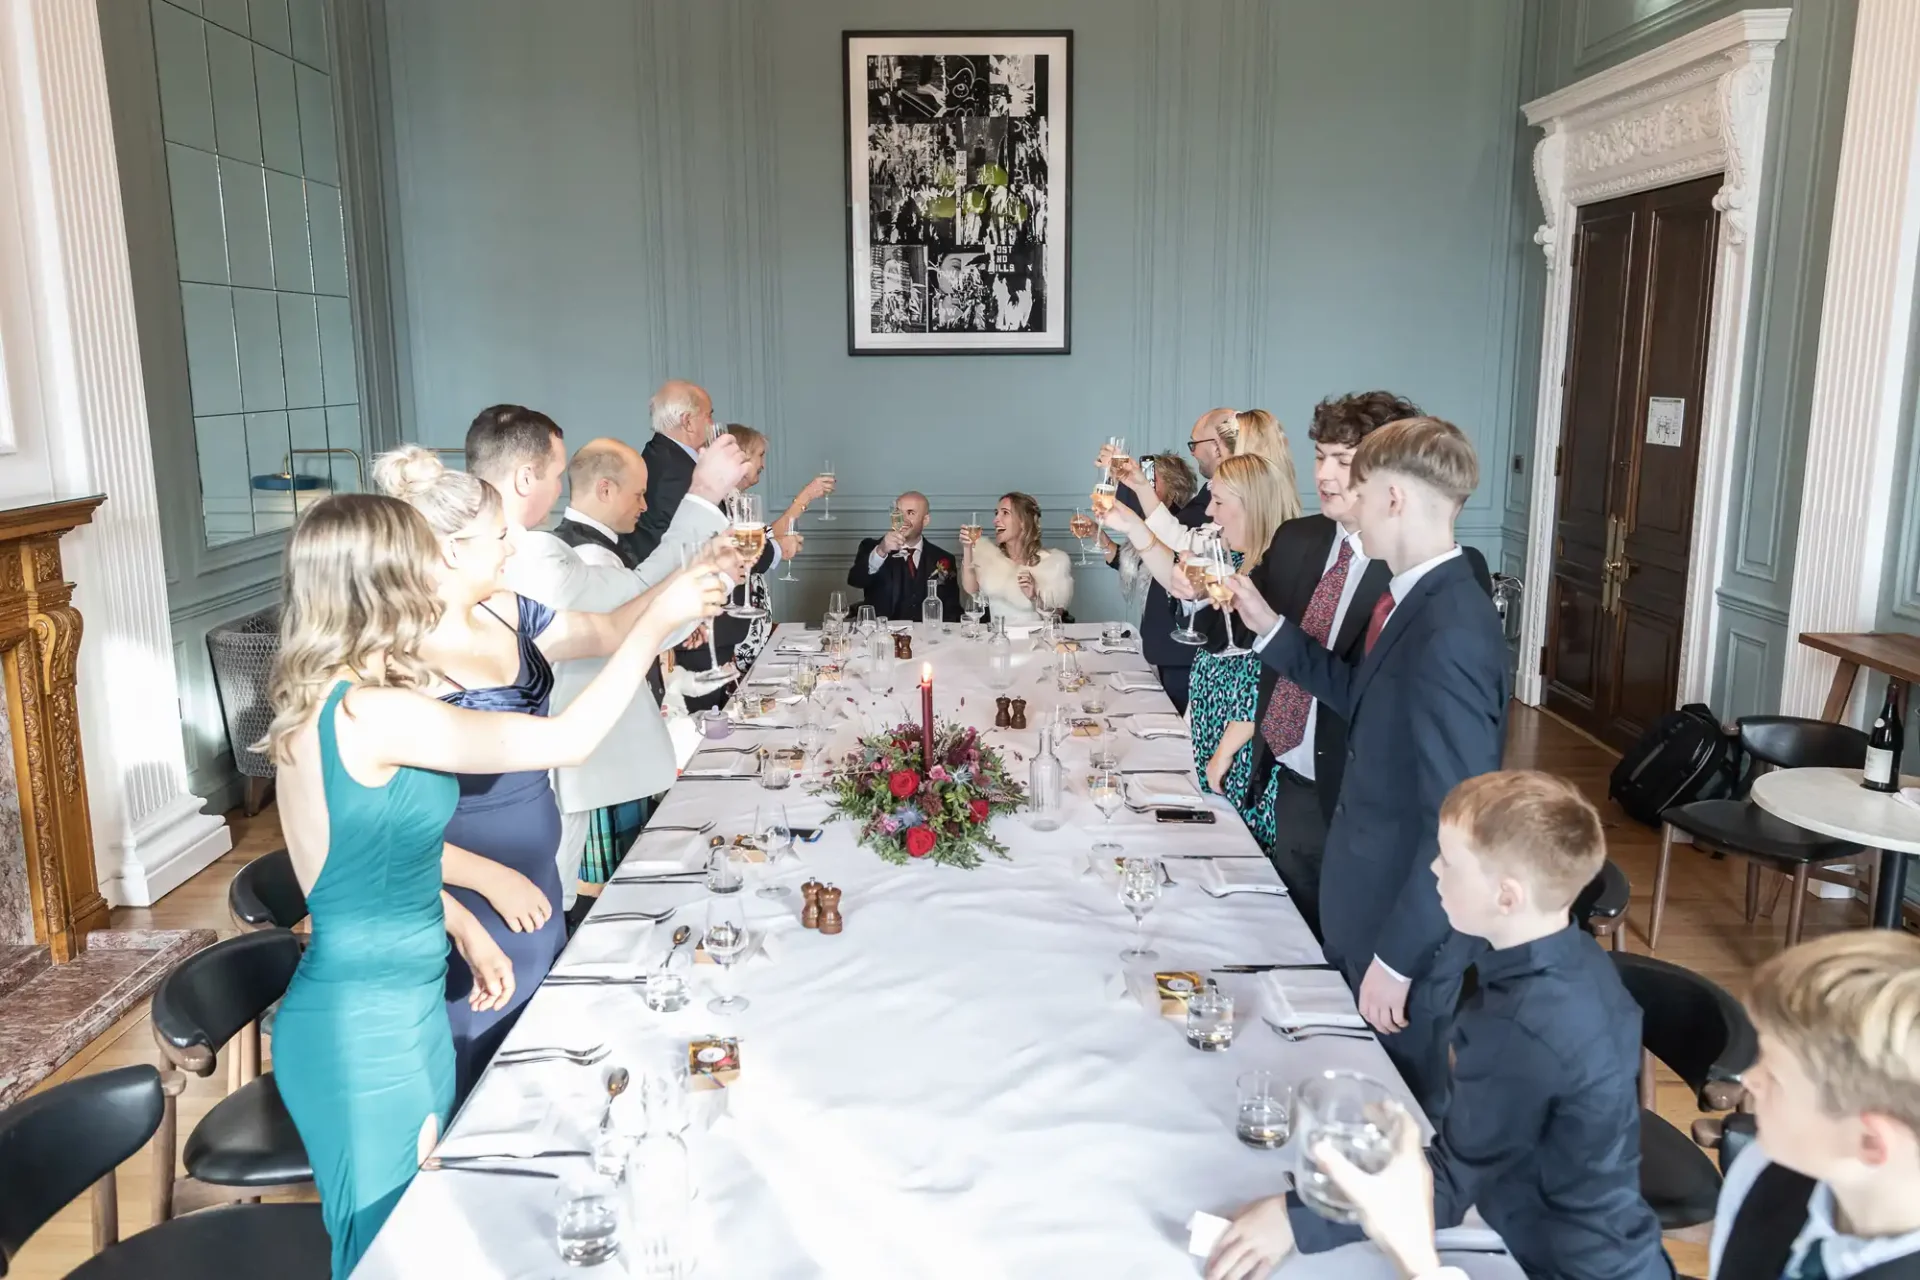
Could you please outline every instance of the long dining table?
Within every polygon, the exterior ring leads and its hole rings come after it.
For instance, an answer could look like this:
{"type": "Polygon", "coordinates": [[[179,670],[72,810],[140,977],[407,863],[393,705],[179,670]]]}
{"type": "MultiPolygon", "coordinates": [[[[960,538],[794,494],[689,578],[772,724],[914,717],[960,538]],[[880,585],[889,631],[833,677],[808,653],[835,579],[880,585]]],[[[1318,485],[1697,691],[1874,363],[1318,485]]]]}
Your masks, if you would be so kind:
{"type": "MultiPolygon", "coordinates": [[[[1145,923],[1157,960],[1126,965],[1134,924],[1090,849],[1101,820],[1087,795],[1088,741],[1066,740],[1064,824],[1041,832],[1022,814],[993,820],[1009,855],[968,870],[919,862],[894,866],[857,844],[853,823],[832,819],[816,768],[781,792],[749,779],[681,777],[654,814],[619,875],[704,866],[710,837],[746,833],[763,803],[784,803],[790,824],[825,828],[788,863],[750,869],[743,900],[762,943],[729,977],[750,1007],[726,1017],[708,1011],[716,967],[690,966],[693,1000],[677,1013],[650,1012],[639,986],[542,984],[503,1048],[608,1046],[601,1064],[493,1065],[447,1129],[440,1153],[583,1149],[603,1118],[606,1068],[625,1064],[635,1075],[684,1058],[692,1038],[737,1036],[741,1071],[725,1089],[691,1095],[695,1119],[684,1135],[694,1175],[700,1275],[746,1280],[811,1277],[1185,1277],[1203,1269],[1187,1249],[1193,1213],[1221,1214],[1287,1187],[1293,1152],[1250,1149],[1235,1138],[1237,1075],[1261,1067],[1293,1082],[1330,1068],[1360,1071],[1402,1089],[1382,1048],[1369,1038],[1284,1039],[1259,1018],[1272,976],[1214,974],[1239,1008],[1236,1038],[1225,1053],[1190,1048],[1180,1023],[1138,999],[1140,971],[1318,963],[1323,956],[1290,899],[1267,891],[1213,896],[1209,887],[1279,881],[1230,805],[1209,798],[1212,825],[1170,825],[1123,806],[1110,825],[1127,854],[1162,857],[1168,883],[1145,923]],[[799,884],[810,877],[841,888],[844,931],[832,936],[801,927],[799,884]],[[755,894],[762,875],[791,887],[778,899],[755,894]]],[[[561,1263],[554,1238],[558,1180],[426,1169],[415,1178],[354,1275],[364,1280],[456,1276],[469,1280],[540,1280],[579,1273],[561,1263]]],[[[922,663],[932,665],[936,716],[978,726],[1023,783],[1047,716],[1064,701],[1077,711],[1086,694],[1057,691],[1053,653],[1016,639],[1012,694],[1027,699],[1027,730],[993,729],[995,691],[986,644],[915,623],[911,661],[853,662],[841,680],[820,683],[806,709],[827,734],[819,765],[844,757],[862,733],[919,718],[922,663]]],[[[677,924],[703,927],[704,884],[614,882],[570,941],[553,974],[641,975],[659,964],[677,924]],[[675,908],[663,923],[601,921],[598,916],[675,908]]],[[[1281,1275],[1361,1280],[1396,1273],[1365,1243],[1290,1261],[1281,1275]]],[[[1444,1259],[1479,1280],[1521,1275],[1489,1231],[1443,1233],[1444,1259]]],[[[1187,739],[1139,737],[1120,727],[1121,769],[1193,772],[1187,739]]],[[[1092,682],[1149,670],[1135,651],[1103,651],[1096,625],[1065,628],[1092,682]]],[[[745,687],[765,692],[820,631],[786,623],[766,646],[745,687]]],[[[793,746],[802,706],[790,702],[715,746],[793,746]]],[[[1172,710],[1158,687],[1103,695],[1115,725],[1172,710]]],[[[576,1155],[516,1162],[564,1175],[576,1155]]],[[[622,1257],[585,1274],[627,1275],[622,1257]]]]}

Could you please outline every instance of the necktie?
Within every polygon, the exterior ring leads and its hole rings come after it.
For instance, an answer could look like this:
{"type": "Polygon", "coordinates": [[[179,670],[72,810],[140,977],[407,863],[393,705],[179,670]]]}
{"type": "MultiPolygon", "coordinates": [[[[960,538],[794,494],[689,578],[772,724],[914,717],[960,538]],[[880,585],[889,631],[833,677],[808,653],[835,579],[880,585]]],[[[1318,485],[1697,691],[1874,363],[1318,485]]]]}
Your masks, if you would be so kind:
{"type": "Polygon", "coordinates": [[[1376,602],[1371,614],[1365,640],[1365,653],[1370,653],[1378,640],[1395,606],[1393,595],[1390,590],[1383,593],[1376,602]]]}
{"type": "Polygon", "coordinates": [[[1788,1280],[1828,1280],[1828,1272],[1824,1265],[1823,1252],[1820,1240],[1816,1239],[1807,1250],[1798,1267],[1790,1270],[1788,1280]]]}
{"type": "MultiPolygon", "coordinates": [[[[1307,717],[1312,701],[1311,696],[1292,682],[1282,679],[1277,682],[1261,722],[1261,733],[1277,759],[1293,750],[1303,739],[1307,717]]],[[[1346,582],[1352,558],[1352,543],[1343,537],[1336,561],[1317,584],[1299,625],[1304,633],[1322,644],[1327,643],[1333,619],[1346,582]]]]}
{"type": "Polygon", "coordinates": [[[917,550],[909,549],[907,553],[907,561],[909,568],[910,577],[917,576],[917,550]]]}

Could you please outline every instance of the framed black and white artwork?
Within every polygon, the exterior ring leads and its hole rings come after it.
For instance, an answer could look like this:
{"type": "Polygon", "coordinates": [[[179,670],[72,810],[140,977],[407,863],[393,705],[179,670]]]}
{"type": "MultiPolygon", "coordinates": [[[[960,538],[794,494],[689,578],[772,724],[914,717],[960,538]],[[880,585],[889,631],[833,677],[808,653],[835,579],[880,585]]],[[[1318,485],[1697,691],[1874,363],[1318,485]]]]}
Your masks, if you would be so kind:
{"type": "Polygon", "coordinates": [[[852,354],[954,354],[1065,353],[1069,350],[1069,258],[1071,32],[849,32],[844,35],[849,221],[849,349],[852,354]]]}

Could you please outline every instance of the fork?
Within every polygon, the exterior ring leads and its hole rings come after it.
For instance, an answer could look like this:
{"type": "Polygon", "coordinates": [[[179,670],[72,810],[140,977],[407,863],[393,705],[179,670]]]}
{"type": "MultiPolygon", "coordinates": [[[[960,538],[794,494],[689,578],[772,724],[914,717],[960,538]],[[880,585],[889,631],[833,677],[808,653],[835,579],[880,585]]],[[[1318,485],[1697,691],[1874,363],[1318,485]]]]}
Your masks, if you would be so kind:
{"type": "Polygon", "coordinates": [[[1283,886],[1251,885],[1237,885],[1219,889],[1203,884],[1202,889],[1211,896],[1217,899],[1222,899],[1244,893],[1250,893],[1283,898],[1291,896],[1283,886]]]}
{"type": "Polygon", "coordinates": [[[533,1062],[561,1060],[584,1066],[594,1065],[606,1058],[610,1051],[606,1045],[601,1044],[582,1050],[576,1050],[563,1047],[529,1048],[496,1055],[491,1064],[497,1066],[510,1066],[533,1062]]]}
{"type": "Polygon", "coordinates": [[[1311,1026],[1286,1027],[1269,1021],[1270,1028],[1279,1036],[1291,1043],[1298,1043],[1317,1038],[1338,1038],[1373,1042],[1377,1038],[1370,1032],[1354,1028],[1311,1026]]]}
{"type": "Polygon", "coordinates": [[[660,912],[633,911],[606,913],[589,916],[583,923],[632,922],[662,922],[673,916],[678,908],[670,908],[660,912]]]}
{"type": "Polygon", "coordinates": [[[641,835],[665,832],[678,832],[700,834],[704,834],[712,830],[715,824],[713,820],[709,820],[700,826],[676,825],[653,825],[643,828],[641,835]]]}

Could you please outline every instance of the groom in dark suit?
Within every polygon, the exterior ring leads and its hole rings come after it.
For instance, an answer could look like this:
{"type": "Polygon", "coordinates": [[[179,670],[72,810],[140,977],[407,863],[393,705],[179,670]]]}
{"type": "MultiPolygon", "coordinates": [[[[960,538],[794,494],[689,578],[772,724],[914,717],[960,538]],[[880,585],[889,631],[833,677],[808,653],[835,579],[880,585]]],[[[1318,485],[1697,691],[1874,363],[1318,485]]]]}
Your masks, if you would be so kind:
{"type": "Polygon", "coordinates": [[[960,613],[956,557],[923,536],[931,515],[927,498],[921,493],[910,491],[897,497],[892,509],[892,526],[885,536],[861,541],[847,578],[849,586],[862,592],[864,603],[873,607],[878,618],[919,621],[930,583],[938,581],[937,592],[946,622],[955,622],[960,613]]]}
{"type": "Polygon", "coordinates": [[[1235,602],[1247,624],[1263,632],[1255,646],[1263,662],[1348,722],[1346,763],[1326,840],[1320,907],[1326,955],[1346,976],[1360,1007],[1424,1111],[1438,1123],[1450,1093],[1447,1042],[1463,975],[1481,944],[1452,930],[1440,905],[1434,873],[1439,805],[1456,783],[1500,767],[1510,680],[1505,640],[1494,608],[1453,535],[1454,517],[1479,480],[1471,443],[1454,425],[1423,416],[1393,423],[1367,436],[1353,459],[1354,511],[1362,545],[1392,573],[1387,587],[1367,613],[1360,663],[1352,666],[1309,633],[1307,619],[1280,618],[1246,578],[1235,579],[1235,602]]]}

